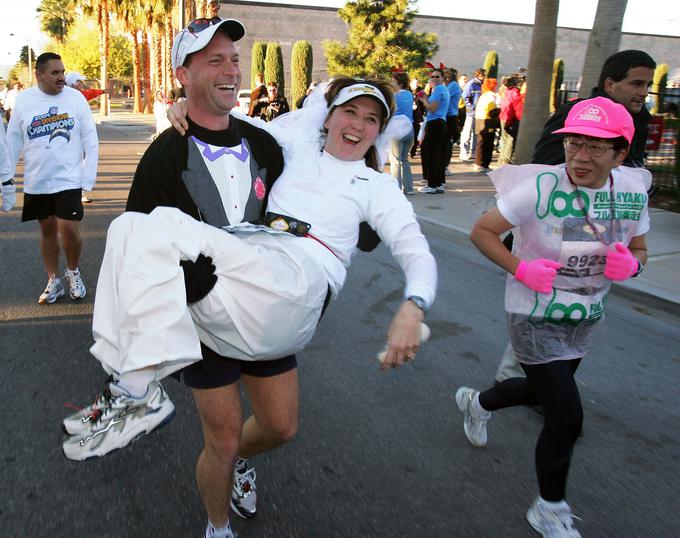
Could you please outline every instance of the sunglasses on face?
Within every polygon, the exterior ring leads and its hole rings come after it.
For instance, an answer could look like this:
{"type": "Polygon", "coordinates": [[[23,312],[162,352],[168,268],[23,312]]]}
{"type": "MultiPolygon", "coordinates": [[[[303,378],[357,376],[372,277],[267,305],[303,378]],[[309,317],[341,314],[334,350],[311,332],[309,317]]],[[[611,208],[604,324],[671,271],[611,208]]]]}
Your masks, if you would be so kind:
{"type": "Polygon", "coordinates": [[[438,79],[442,77],[439,75],[430,75],[431,76],[428,78],[434,79],[438,79]]]}
{"type": "Polygon", "coordinates": [[[608,150],[613,149],[613,145],[592,143],[569,138],[564,138],[563,144],[566,152],[576,154],[585,146],[587,154],[593,157],[602,157],[608,150]]]}
{"type": "Polygon", "coordinates": [[[187,28],[192,34],[196,34],[201,32],[207,28],[213,25],[217,24],[223,20],[219,17],[213,17],[211,18],[200,18],[196,19],[189,24],[187,28]]]}

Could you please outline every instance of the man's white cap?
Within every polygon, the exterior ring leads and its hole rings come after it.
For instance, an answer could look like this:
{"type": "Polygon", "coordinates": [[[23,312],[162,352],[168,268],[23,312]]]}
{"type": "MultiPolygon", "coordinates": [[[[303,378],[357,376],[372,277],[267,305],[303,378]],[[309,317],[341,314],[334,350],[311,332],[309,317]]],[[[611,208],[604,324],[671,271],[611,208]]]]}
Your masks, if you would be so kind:
{"type": "Polygon", "coordinates": [[[82,74],[81,74],[77,72],[69,72],[65,77],[65,84],[68,86],[73,87],[79,80],[84,82],[85,78],[82,74]]]}
{"type": "Polygon", "coordinates": [[[172,66],[174,71],[185,63],[187,56],[201,50],[207,46],[215,34],[220,29],[228,35],[231,40],[235,42],[243,38],[246,32],[245,28],[242,23],[234,19],[222,19],[218,17],[210,19],[196,19],[180,32],[175,38],[172,49],[172,66]]]}

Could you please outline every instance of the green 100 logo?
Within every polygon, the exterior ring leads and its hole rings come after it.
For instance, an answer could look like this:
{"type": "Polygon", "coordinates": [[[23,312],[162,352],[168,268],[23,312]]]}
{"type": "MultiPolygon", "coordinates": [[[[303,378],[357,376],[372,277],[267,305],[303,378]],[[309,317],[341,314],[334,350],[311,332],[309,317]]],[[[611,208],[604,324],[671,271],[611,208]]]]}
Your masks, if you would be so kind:
{"type": "Polygon", "coordinates": [[[536,209],[536,214],[539,219],[543,219],[551,214],[558,218],[562,218],[570,216],[577,217],[583,217],[587,214],[590,204],[589,197],[584,193],[580,191],[574,191],[570,193],[562,191],[556,189],[560,179],[555,173],[549,172],[545,172],[538,175],[536,179],[537,196],[536,209]],[[577,199],[580,198],[581,202],[577,199]]]}

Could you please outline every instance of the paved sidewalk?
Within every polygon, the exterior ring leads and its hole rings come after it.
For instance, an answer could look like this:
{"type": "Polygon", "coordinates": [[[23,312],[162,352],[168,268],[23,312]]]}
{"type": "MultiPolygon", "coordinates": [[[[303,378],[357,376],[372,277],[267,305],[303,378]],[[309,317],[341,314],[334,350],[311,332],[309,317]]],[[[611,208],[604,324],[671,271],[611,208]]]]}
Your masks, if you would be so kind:
{"type": "MultiPolygon", "coordinates": [[[[448,168],[454,172],[447,177],[447,188],[444,194],[418,194],[409,197],[420,220],[446,228],[467,235],[475,222],[483,212],[495,205],[495,191],[491,182],[486,175],[474,172],[471,166],[456,162],[448,168]]],[[[647,235],[649,259],[644,271],[638,278],[615,284],[613,289],[648,295],[680,306],[680,214],[658,209],[650,209],[651,229],[647,235]]],[[[96,114],[97,122],[117,126],[155,126],[155,117],[151,115],[134,114],[128,111],[114,110],[109,116],[101,118],[96,114]]],[[[411,161],[414,175],[414,182],[422,179],[422,171],[419,158],[411,161]]]]}

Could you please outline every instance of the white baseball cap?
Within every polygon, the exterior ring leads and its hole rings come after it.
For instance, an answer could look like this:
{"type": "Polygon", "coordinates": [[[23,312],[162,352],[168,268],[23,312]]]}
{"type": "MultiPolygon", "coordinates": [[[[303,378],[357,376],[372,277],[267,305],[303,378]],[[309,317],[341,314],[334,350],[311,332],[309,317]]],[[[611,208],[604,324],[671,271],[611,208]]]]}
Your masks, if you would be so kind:
{"type": "Polygon", "coordinates": [[[200,18],[193,21],[176,36],[172,48],[172,64],[174,72],[185,63],[187,56],[201,50],[207,46],[217,31],[221,29],[235,42],[243,38],[246,32],[244,25],[240,21],[233,19],[222,19],[218,17],[211,18],[200,18]]]}
{"type": "Polygon", "coordinates": [[[351,100],[361,96],[368,96],[373,98],[381,104],[386,118],[390,117],[391,112],[386,100],[381,91],[373,85],[364,82],[360,82],[346,87],[340,90],[331,104],[331,106],[339,106],[346,103],[351,100]]]}
{"type": "Polygon", "coordinates": [[[85,78],[82,74],[81,74],[77,72],[69,72],[65,77],[65,85],[73,87],[79,80],[84,82],[85,78]]]}

